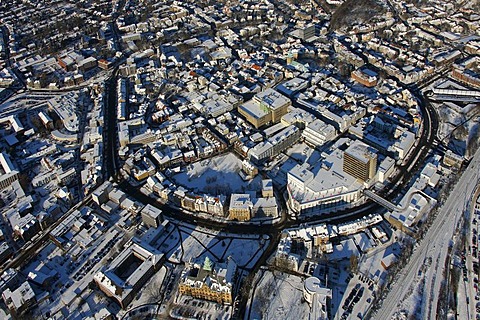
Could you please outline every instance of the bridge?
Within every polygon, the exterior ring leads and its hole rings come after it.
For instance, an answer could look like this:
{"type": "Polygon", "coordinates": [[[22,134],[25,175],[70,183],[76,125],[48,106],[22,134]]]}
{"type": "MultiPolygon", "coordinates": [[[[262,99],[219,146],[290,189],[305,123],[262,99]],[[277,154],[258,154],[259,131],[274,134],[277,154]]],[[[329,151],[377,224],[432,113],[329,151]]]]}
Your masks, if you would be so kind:
{"type": "Polygon", "coordinates": [[[391,211],[401,211],[401,208],[376,194],[372,191],[367,189],[366,188],[363,192],[366,197],[372,200],[382,206],[391,211]]]}
{"type": "Polygon", "coordinates": [[[447,89],[434,88],[430,94],[433,99],[436,100],[454,101],[469,102],[475,103],[480,101],[480,91],[467,90],[463,90],[447,89]]]}

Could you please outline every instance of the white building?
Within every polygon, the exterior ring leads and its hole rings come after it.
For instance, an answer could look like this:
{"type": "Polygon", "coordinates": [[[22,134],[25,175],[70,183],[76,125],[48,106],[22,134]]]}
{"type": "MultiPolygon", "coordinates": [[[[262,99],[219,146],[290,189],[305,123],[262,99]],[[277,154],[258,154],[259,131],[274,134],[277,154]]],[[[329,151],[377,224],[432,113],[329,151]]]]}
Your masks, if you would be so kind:
{"type": "Polygon", "coordinates": [[[272,137],[267,140],[258,144],[253,148],[249,150],[248,154],[253,162],[260,163],[264,161],[269,158],[273,157],[277,155],[294,144],[300,138],[301,132],[297,127],[291,125],[286,128],[272,137]]]}
{"type": "Polygon", "coordinates": [[[31,307],[33,307],[36,303],[35,293],[29,283],[25,281],[25,282],[20,285],[20,287],[13,291],[7,288],[3,293],[3,299],[12,314],[16,317],[20,317],[23,312],[27,311],[31,307]]]}
{"type": "Polygon", "coordinates": [[[5,153],[1,152],[3,153],[0,153],[0,190],[9,187],[13,182],[18,180],[19,173],[11,161],[9,156],[5,153]]]}
{"type": "Polygon", "coordinates": [[[328,299],[332,299],[332,290],[323,286],[320,281],[317,277],[310,277],[305,280],[304,285],[303,291],[305,300],[308,302],[311,308],[310,315],[310,319],[317,319],[324,320],[329,319],[328,316],[327,309],[328,299]]]}
{"type": "Polygon", "coordinates": [[[309,170],[309,164],[297,165],[287,173],[287,190],[289,197],[289,205],[292,210],[298,213],[309,213],[330,212],[347,209],[356,205],[362,198],[361,192],[364,187],[357,179],[344,172],[342,167],[343,151],[337,149],[330,154],[320,163],[321,167],[316,174],[309,170]]]}
{"type": "Polygon", "coordinates": [[[316,120],[307,125],[307,126],[303,132],[302,135],[307,143],[315,147],[320,147],[329,141],[333,140],[337,135],[336,129],[331,125],[327,124],[320,119],[316,119],[316,120]]]}

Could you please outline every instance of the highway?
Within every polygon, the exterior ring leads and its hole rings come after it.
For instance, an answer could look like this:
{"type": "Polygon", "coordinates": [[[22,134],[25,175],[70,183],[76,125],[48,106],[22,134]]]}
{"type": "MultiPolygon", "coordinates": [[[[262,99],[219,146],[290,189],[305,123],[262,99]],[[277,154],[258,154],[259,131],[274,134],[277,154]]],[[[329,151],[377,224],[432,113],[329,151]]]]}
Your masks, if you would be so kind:
{"type": "Polygon", "coordinates": [[[425,286],[422,304],[424,305],[422,315],[422,319],[436,319],[438,313],[437,308],[442,281],[444,280],[443,273],[445,269],[445,262],[449,251],[448,249],[450,242],[453,238],[455,230],[460,220],[469,206],[472,200],[478,180],[478,167],[480,160],[480,150],[477,150],[472,160],[451,192],[445,203],[440,209],[434,221],[422,240],[410,258],[409,262],[403,268],[397,279],[391,286],[388,294],[384,300],[380,308],[372,318],[380,320],[391,319],[401,303],[407,298],[407,295],[412,286],[416,286],[420,280],[417,275],[420,268],[428,258],[432,258],[432,264],[425,272],[425,286]]]}

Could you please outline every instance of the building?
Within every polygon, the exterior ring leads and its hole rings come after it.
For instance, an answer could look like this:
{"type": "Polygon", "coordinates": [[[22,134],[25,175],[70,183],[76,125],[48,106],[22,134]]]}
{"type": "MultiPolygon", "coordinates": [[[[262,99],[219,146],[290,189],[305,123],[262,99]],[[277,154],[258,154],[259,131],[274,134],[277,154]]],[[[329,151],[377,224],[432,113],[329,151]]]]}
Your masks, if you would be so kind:
{"type": "Polygon", "coordinates": [[[98,59],[98,65],[101,69],[106,70],[108,70],[111,66],[111,62],[104,59],[100,59],[99,61],[98,59]]]}
{"type": "Polygon", "coordinates": [[[413,188],[411,188],[406,194],[401,201],[401,210],[396,211],[392,211],[385,215],[388,222],[397,229],[402,231],[412,236],[415,236],[418,223],[424,219],[429,211],[436,202],[437,201],[431,198],[421,191],[413,188]]]}
{"type": "Polygon", "coordinates": [[[329,153],[323,153],[321,160],[312,167],[307,163],[301,165],[297,165],[287,172],[287,191],[289,199],[288,203],[290,208],[295,212],[303,214],[329,212],[333,212],[348,209],[360,204],[363,200],[362,191],[365,186],[363,182],[347,173],[343,169],[342,157],[344,153],[341,148],[345,141],[341,139],[336,144],[332,146],[329,153]]]}
{"type": "Polygon", "coordinates": [[[474,70],[478,70],[480,65],[480,58],[477,56],[473,56],[468,59],[462,63],[458,64],[454,64],[451,75],[455,79],[461,82],[475,87],[480,88],[480,74],[474,70]]]}
{"type": "Polygon", "coordinates": [[[191,195],[187,194],[180,200],[182,208],[186,209],[193,212],[205,212],[216,216],[225,217],[226,206],[225,204],[226,200],[226,196],[223,195],[213,196],[208,195],[200,196],[192,194],[191,195]]]}
{"type": "Polygon", "coordinates": [[[460,168],[463,163],[464,159],[460,156],[454,153],[450,150],[447,150],[443,158],[443,164],[447,166],[453,167],[460,168]]]}
{"type": "Polygon", "coordinates": [[[292,245],[292,239],[287,231],[282,232],[280,241],[277,247],[277,250],[275,254],[275,261],[276,265],[285,268],[290,269],[297,272],[301,263],[302,258],[294,248],[292,245]]]}
{"type": "Polygon", "coordinates": [[[390,269],[394,264],[397,260],[397,256],[393,253],[390,253],[390,254],[386,256],[383,258],[382,259],[380,263],[382,267],[386,270],[390,269]]]}
{"type": "Polygon", "coordinates": [[[237,267],[236,263],[232,257],[228,257],[225,264],[214,264],[207,256],[202,265],[197,263],[187,265],[181,277],[181,281],[179,285],[179,293],[183,295],[188,295],[192,297],[225,304],[232,304],[233,299],[232,298],[233,284],[235,280],[236,271],[237,267]]]}
{"type": "Polygon", "coordinates": [[[259,198],[253,199],[253,206],[251,211],[252,213],[252,217],[277,217],[278,215],[278,205],[275,197],[271,197],[265,198],[261,197],[263,198],[259,198]]]}
{"type": "Polygon", "coordinates": [[[0,190],[4,189],[12,185],[12,183],[13,183],[18,180],[19,175],[19,171],[17,171],[15,167],[11,161],[9,156],[5,153],[1,152],[3,153],[0,153],[0,190]]]}
{"type": "Polygon", "coordinates": [[[288,97],[293,98],[298,93],[304,90],[309,87],[310,83],[306,80],[301,78],[294,78],[292,79],[284,82],[276,87],[276,90],[288,97]]]}
{"type": "Polygon", "coordinates": [[[270,123],[277,123],[281,121],[282,116],[286,114],[291,103],[290,99],[289,99],[278,92],[271,88],[269,88],[264,91],[255,95],[254,98],[243,104],[238,107],[238,112],[250,123],[257,128],[270,123]]]}
{"type": "Polygon", "coordinates": [[[250,162],[247,160],[243,160],[242,163],[242,170],[248,175],[253,178],[254,177],[258,174],[258,168],[250,162]]]}
{"type": "Polygon", "coordinates": [[[14,269],[12,268],[8,268],[10,269],[7,269],[1,274],[0,279],[0,292],[2,295],[4,291],[8,288],[12,289],[14,288],[18,288],[19,283],[20,279],[19,273],[14,269]]]}
{"type": "Polygon", "coordinates": [[[108,296],[116,300],[123,309],[126,309],[127,307],[141,288],[152,276],[160,267],[164,260],[164,255],[155,251],[151,251],[136,243],[132,243],[122,251],[113,261],[94,276],[94,280],[100,289],[108,296]]]}
{"type": "Polygon", "coordinates": [[[248,151],[249,158],[255,163],[261,163],[265,161],[270,158],[274,157],[282,152],[291,146],[299,140],[301,135],[301,131],[297,127],[290,125],[272,137],[265,141],[258,144],[253,148],[248,151]]]}
{"type": "Polygon", "coordinates": [[[74,70],[75,62],[71,57],[67,56],[63,57],[57,57],[57,61],[60,67],[61,67],[66,71],[72,71],[74,70]]]}
{"type": "Polygon", "coordinates": [[[316,148],[323,146],[327,142],[333,140],[337,135],[336,129],[331,125],[326,123],[319,119],[317,119],[307,125],[305,129],[302,133],[302,137],[304,137],[306,143],[316,148]]]}
{"type": "Polygon", "coordinates": [[[313,276],[306,279],[304,283],[303,294],[304,298],[310,306],[311,308],[310,314],[312,319],[329,319],[327,311],[329,309],[328,306],[329,300],[332,299],[332,290],[323,286],[318,278],[313,276]]]}
{"type": "Polygon", "coordinates": [[[88,71],[96,67],[98,63],[97,64],[97,60],[93,57],[89,57],[82,60],[78,63],[77,67],[79,71],[84,72],[88,71]]]}
{"type": "Polygon", "coordinates": [[[149,226],[156,228],[160,225],[161,221],[162,214],[162,210],[159,209],[149,204],[148,204],[141,210],[141,215],[143,223],[149,226]]]}
{"type": "Polygon", "coordinates": [[[101,185],[98,188],[92,192],[92,200],[98,205],[100,205],[108,201],[108,197],[109,193],[113,190],[113,186],[111,182],[107,181],[106,181],[101,185]]]}
{"type": "Polygon", "coordinates": [[[368,181],[374,177],[376,173],[377,159],[377,150],[359,141],[354,141],[345,151],[343,157],[343,171],[351,176],[364,182],[368,181]]]}
{"type": "Polygon", "coordinates": [[[63,186],[68,185],[71,183],[76,176],[77,170],[76,172],[76,168],[73,167],[65,171],[61,170],[58,170],[56,173],[57,182],[63,186]]]}
{"type": "Polygon", "coordinates": [[[314,24],[309,24],[301,28],[299,28],[299,34],[301,39],[303,40],[307,40],[312,38],[316,36],[315,35],[316,28],[314,24]]]}
{"type": "Polygon", "coordinates": [[[239,221],[247,221],[252,218],[251,211],[253,207],[253,195],[246,193],[248,194],[232,194],[231,196],[229,210],[229,218],[233,220],[235,219],[239,221]]]}
{"type": "Polygon", "coordinates": [[[209,213],[213,215],[224,217],[225,215],[226,208],[225,206],[226,196],[222,195],[215,196],[217,197],[205,195],[203,198],[206,203],[207,209],[207,213],[209,213]]]}
{"type": "Polygon", "coordinates": [[[377,73],[369,69],[363,68],[364,69],[359,69],[352,72],[351,74],[351,78],[357,82],[367,87],[372,87],[376,86],[378,81],[378,77],[377,73]]]}
{"type": "Polygon", "coordinates": [[[274,195],[273,183],[271,179],[263,179],[262,182],[262,197],[273,197],[274,195]]]}
{"type": "MultiPolygon", "coordinates": [[[[17,208],[10,210],[5,213],[5,216],[8,220],[12,228],[15,237],[21,237],[24,241],[28,241],[37,236],[40,230],[40,226],[37,218],[27,211],[32,210],[31,202],[29,203],[25,202],[21,204],[17,204],[17,208]]],[[[29,196],[31,201],[33,202],[33,199],[29,196]]]]}
{"type": "Polygon", "coordinates": [[[34,291],[33,290],[29,283],[25,281],[17,289],[12,291],[8,288],[3,292],[2,296],[5,303],[14,317],[20,317],[37,303],[34,291]]]}
{"type": "Polygon", "coordinates": [[[54,128],[53,123],[53,121],[50,116],[46,113],[42,111],[41,110],[38,114],[39,117],[45,127],[50,130],[54,128]]]}
{"type": "Polygon", "coordinates": [[[124,192],[117,189],[113,189],[113,190],[109,192],[109,199],[115,203],[118,204],[122,203],[127,197],[125,193],[124,192]]]}
{"type": "MultiPolygon", "coordinates": [[[[296,38],[300,39],[304,41],[310,41],[315,39],[316,37],[315,33],[316,33],[316,25],[311,23],[306,25],[300,26],[290,33],[290,35],[296,38]]],[[[295,14],[299,14],[298,12],[295,14]]]]}
{"type": "MultiPolygon", "coordinates": [[[[0,244],[0,264],[2,264],[6,261],[11,257],[13,256],[13,251],[7,243],[8,242],[2,241],[0,244]]],[[[2,235],[3,237],[3,234],[2,235]]]]}

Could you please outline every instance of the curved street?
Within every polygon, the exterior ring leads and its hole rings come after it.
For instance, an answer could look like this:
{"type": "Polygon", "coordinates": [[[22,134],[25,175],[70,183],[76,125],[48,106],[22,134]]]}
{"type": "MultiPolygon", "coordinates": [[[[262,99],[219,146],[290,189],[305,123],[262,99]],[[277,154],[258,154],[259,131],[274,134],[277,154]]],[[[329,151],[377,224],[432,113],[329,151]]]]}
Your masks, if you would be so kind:
{"type": "MultiPolygon", "coordinates": [[[[244,292],[249,292],[254,275],[276,249],[280,238],[281,231],[286,228],[297,227],[305,223],[339,223],[363,217],[373,211],[383,209],[377,204],[370,201],[360,207],[341,212],[335,212],[304,218],[300,216],[298,220],[291,220],[289,214],[283,214],[284,219],[275,224],[266,224],[221,222],[215,221],[190,214],[180,209],[167,204],[162,204],[145,195],[126,181],[118,181],[119,173],[116,117],[117,99],[116,94],[117,70],[116,68],[111,77],[106,83],[107,94],[106,127],[104,131],[106,133],[105,158],[106,176],[112,178],[120,183],[120,187],[125,193],[143,203],[149,203],[163,210],[163,214],[170,219],[179,220],[215,230],[220,230],[225,232],[242,234],[268,234],[271,240],[269,245],[253,269],[250,275],[244,283],[244,292]]],[[[422,134],[408,160],[400,168],[397,175],[391,179],[390,188],[382,191],[382,196],[389,200],[393,199],[402,189],[423,162],[430,150],[429,146],[433,143],[438,127],[437,118],[435,112],[424,98],[420,91],[416,91],[423,118],[422,134]]],[[[246,307],[248,296],[242,295],[239,300],[237,317],[243,317],[246,307]]],[[[287,208],[284,202],[281,207],[287,208]]],[[[285,200],[280,198],[283,203],[285,200]]]]}

